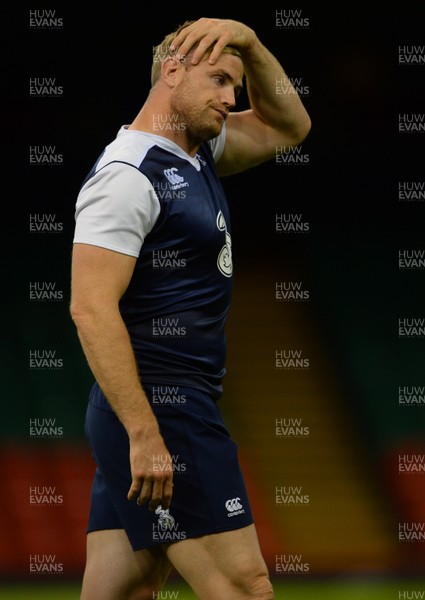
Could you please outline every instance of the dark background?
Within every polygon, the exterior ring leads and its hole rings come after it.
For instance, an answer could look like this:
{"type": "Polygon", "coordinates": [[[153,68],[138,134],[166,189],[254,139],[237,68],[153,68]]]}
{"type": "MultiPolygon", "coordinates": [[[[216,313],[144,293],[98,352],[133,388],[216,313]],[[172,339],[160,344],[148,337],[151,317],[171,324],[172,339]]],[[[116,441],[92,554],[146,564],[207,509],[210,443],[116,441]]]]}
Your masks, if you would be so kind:
{"type": "MultiPolygon", "coordinates": [[[[224,179],[232,213],[235,274],[235,297],[229,321],[229,370],[223,410],[240,445],[261,524],[268,562],[284,550],[302,552],[312,572],[352,571],[418,571],[425,565],[423,544],[407,549],[396,539],[399,522],[425,523],[423,475],[402,478],[396,469],[400,452],[424,456],[425,405],[402,407],[397,400],[399,386],[425,386],[423,338],[399,339],[398,318],[424,318],[424,270],[403,271],[398,268],[399,250],[424,250],[424,202],[399,202],[399,181],[424,181],[424,133],[398,134],[398,113],[425,114],[424,65],[398,65],[399,45],[424,45],[423,24],[424,8],[301,8],[309,27],[280,29],[275,26],[276,10],[289,10],[279,6],[227,8],[209,14],[177,4],[130,7],[121,2],[109,8],[55,9],[65,25],[59,29],[34,30],[29,27],[29,9],[11,10],[5,25],[2,86],[3,122],[3,278],[2,311],[3,416],[0,427],[5,457],[47,455],[67,449],[67,457],[85,452],[84,415],[91,378],[68,313],[71,256],[75,202],[81,182],[106,143],[114,138],[120,126],[133,120],[148,93],[153,46],[186,19],[211,16],[241,20],[254,29],[261,40],[279,58],[289,77],[299,77],[310,92],[303,100],[314,125],[301,150],[310,157],[308,166],[278,166],[272,161],[246,173],[224,179]],[[307,514],[280,513],[274,504],[274,486],[292,478],[314,492],[307,514]],[[343,512],[343,494],[338,498],[339,471],[325,467],[326,445],[335,434],[340,441],[327,449],[334,462],[341,451],[342,470],[353,475],[347,495],[366,497],[371,509],[364,511],[363,500],[353,505],[352,513],[343,512]],[[282,375],[274,371],[274,351],[288,345],[310,355],[312,367],[308,373],[282,375]],[[281,444],[274,438],[274,420],[285,416],[300,417],[311,427],[309,440],[281,444]],[[273,300],[275,281],[299,280],[310,293],[310,301],[301,305],[278,304],[273,300]],[[60,370],[33,372],[27,367],[30,349],[54,349],[65,365],[60,370]],[[29,420],[54,418],[65,431],[60,440],[33,440],[29,435],[29,420]],[[274,218],[281,213],[301,213],[309,226],[308,234],[276,235],[274,218]],[[61,302],[29,302],[28,288],[31,281],[53,281],[65,296],[61,302]],[[29,234],[29,214],[54,213],[63,226],[61,234],[29,234]],[[55,77],[64,90],[62,97],[36,98],[29,96],[29,78],[55,77]],[[52,145],[65,159],[59,166],[30,166],[29,146],[52,145]],[[332,537],[332,522],[339,506],[343,538],[332,537]],[[329,436],[321,433],[320,415],[333,416],[329,436]],[[278,524],[272,542],[266,516],[271,514],[278,524]],[[374,534],[365,519],[372,514],[379,524],[374,534]],[[357,547],[349,525],[359,522],[357,547]],[[319,399],[306,401],[314,389],[319,399]],[[319,510],[320,497],[329,510],[319,510]]],[[[25,491],[29,475],[8,469],[11,489],[25,491]]],[[[22,556],[17,556],[3,575],[26,573],[22,556]]],[[[60,486],[60,474],[43,475],[39,482],[60,486]]],[[[12,511],[13,501],[3,508],[4,521],[22,518],[12,511]]],[[[69,573],[79,572],[83,558],[69,558],[69,573]]],[[[45,541],[45,548],[61,553],[52,538],[45,541]]],[[[84,526],[86,504],[82,504],[79,526],[84,526]]],[[[28,540],[29,553],[38,551],[37,542],[28,540]]]]}

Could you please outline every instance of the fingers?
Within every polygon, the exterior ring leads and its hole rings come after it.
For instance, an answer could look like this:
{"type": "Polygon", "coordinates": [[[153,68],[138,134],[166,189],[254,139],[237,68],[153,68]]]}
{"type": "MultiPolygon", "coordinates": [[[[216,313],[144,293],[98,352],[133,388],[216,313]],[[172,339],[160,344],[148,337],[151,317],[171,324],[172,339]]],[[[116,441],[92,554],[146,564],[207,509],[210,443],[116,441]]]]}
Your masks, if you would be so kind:
{"type": "Polygon", "coordinates": [[[167,478],[163,485],[162,496],[161,504],[163,509],[166,510],[170,507],[173,491],[173,486],[172,479],[171,478],[167,478]]]}
{"type": "Polygon", "coordinates": [[[214,64],[218,59],[224,48],[232,38],[232,32],[224,22],[216,19],[208,19],[202,18],[182,30],[175,39],[172,45],[172,50],[178,51],[178,56],[182,57],[186,57],[194,46],[198,43],[198,46],[193,53],[191,64],[198,64],[202,59],[208,50],[213,46],[209,59],[209,64],[214,64]]]}
{"type": "Polygon", "coordinates": [[[210,64],[214,64],[219,58],[224,48],[227,44],[229,39],[230,39],[230,35],[222,35],[218,38],[212,35],[208,35],[203,38],[194,52],[191,62],[193,64],[197,64],[201,61],[203,57],[210,47],[214,44],[213,48],[210,54],[208,61],[210,64]]]}
{"type": "Polygon", "coordinates": [[[136,500],[137,504],[141,506],[149,502],[149,510],[154,511],[160,504],[164,510],[170,507],[173,491],[172,474],[168,474],[166,477],[162,476],[154,476],[143,478],[133,478],[131,486],[127,496],[130,501],[136,500]]]}
{"type": "Polygon", "coordinates": [[[144,504],[151,498],[153,485],[152,486],[152,482],[148,479],[144,479],[141,488],[140,493],[137,498],[137,503],[140,507],[144,504]]]}
{"type": "Polygon", "coordinates": [[[127,495],[128,501],[136,500],[138,505],[143,505],[149,502],[149,509],[153,511],[160,505],[165,509],[170,505],[172,493],[173,465],[172,458],[165,445],[160,433],[156,432],[141,442],[140,439],[130,438],[130,468],[132,481],[127,495]]]}
{"type": "Polygon", "coordinates": [[[204,24],[206,19],[202,18],[184,28],[175,38],[171,46],[171,51],[177,51],[178,49],[180,55],[186,55],[199,38],[199,35],[202,35],[201,30],[204,34],[208,32],[204,24]]]}
{"type": "Polygon", "coordinates": [[[151,492],[149,506],[149,510],[154,511],[160,504],[165,511],[170,506],[171,500],[172,490],[172,486],[171,479],[165,479],[167,480],[154,481],[151,488],[151,492]],[[171,487],[171,494],[167,493],[165,496],[165,490],[167,481],[168,483],[167,490],[171,487]]]}
{"type": "Polygon", "coordinates": [[[133,477],[131,486],[127,495],[128,500],[131,501],[136,500],[138,496],[140,489],[141,485],[141,481],[134,478],[133,477]]]}

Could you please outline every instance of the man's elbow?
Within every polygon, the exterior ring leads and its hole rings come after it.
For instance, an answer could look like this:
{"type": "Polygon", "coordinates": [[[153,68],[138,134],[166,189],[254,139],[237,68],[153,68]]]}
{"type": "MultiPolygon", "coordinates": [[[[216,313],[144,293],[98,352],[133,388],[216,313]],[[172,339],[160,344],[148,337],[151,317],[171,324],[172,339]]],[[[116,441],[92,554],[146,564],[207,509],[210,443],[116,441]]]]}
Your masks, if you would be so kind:
{"type": "Polygon", "coordinates": [[[311,119],[307,113],[303,119],[299,121],[296,127],[295,127],[292,135],[293,139],[293,145],[299,145],[306,139],[310,132],[312,125],[311,119]]]}
{"type": "Polygon", "coordinates": [[[69,307],[69,311],[71,319],[78,331],[85,329],[90,322],[93,321],[94,316],[93,312],[87,304],[88,303],[81,302],[75,299],[71,299],[69,307]]]}

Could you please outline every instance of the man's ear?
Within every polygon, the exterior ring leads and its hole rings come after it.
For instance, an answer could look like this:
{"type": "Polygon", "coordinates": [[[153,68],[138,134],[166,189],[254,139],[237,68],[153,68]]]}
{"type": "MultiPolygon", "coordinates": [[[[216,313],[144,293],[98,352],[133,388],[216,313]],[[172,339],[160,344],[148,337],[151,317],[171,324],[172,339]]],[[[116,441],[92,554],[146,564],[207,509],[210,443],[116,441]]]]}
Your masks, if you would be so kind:
{"type": "Polygon", "coordinates": [[[174,57],[168,57],[162,61],[161,68],[161,72],[162,78],[170,87],[174,87],[180,79],[182,71],[185,68],[183,62],[174,57]]]}

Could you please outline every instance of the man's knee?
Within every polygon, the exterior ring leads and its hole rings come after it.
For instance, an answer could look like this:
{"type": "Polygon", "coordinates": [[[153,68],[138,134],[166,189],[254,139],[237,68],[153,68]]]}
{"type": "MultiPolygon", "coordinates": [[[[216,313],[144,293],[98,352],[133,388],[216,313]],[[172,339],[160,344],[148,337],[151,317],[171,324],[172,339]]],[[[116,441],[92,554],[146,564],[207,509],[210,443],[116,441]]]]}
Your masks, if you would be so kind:
{"type": "Polygon", "coordinates": [[[250,592],[253,599],[258,600],[273,600],[274,597],[273,588],[268,574],[264,574],[254,577],[251,581],[251,588],[250,592]]]}
{"type": "Polygon", "coordinates": [[[257,572],[252,571],[247,573],[240,572],[233,581],[238,590],[248,599],[257,600],[274,600],[273,588],[268,573],[263,571],[257,572]]]}

